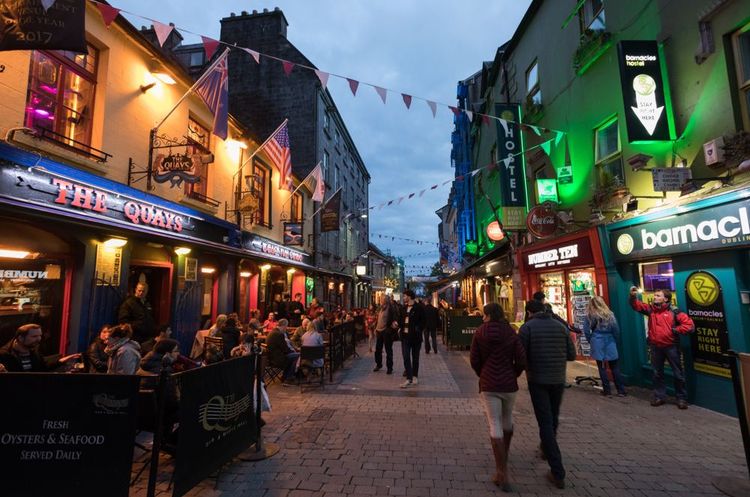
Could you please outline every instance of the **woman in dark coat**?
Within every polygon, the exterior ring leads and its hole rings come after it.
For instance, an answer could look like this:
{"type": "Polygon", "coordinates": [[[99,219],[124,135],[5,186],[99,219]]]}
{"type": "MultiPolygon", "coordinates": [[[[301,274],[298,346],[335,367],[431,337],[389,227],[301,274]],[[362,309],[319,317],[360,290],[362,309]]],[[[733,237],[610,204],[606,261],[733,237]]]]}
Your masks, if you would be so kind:
{"type": "Polygon", "coordinates": [[[506,492],[511,492],[513,488],[509,485],[507,466],[510,444],[513,433],[512,411],[518,389],[517,378],[526,367],[526,357],[524,349],[515,331],[505,318],[502,308],[497,303],[491,303],[484,306],[483,324],[479,327],[473,337],[470,355],[471,366],[479,377],[479,387],[485,410],[490,432],[491,443],[495,460],[496,472],[492,481],[506,492]]]}

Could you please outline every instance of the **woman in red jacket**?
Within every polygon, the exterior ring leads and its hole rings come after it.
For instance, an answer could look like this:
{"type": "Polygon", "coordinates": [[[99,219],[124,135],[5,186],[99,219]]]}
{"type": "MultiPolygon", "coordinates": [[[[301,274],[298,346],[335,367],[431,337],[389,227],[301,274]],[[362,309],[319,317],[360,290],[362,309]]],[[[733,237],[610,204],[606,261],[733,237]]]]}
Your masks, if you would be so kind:
{"type": "Polygon", "coordinates": [[[497,303],[491,303],[484,306],[483,324],[479,327],[473,337],[470,354],[471,366],[479,377],[479,387],[489,425],[491,442],[495,460],[496,472],[492,481],[506,492],[511,492],[513,488],[509,485],[507,466],[510,444],[513,433],[512,411],[518,389],[517,378],[525,368],[526,356],[521,342],[516,333],[505,318],[502,308],[497,303]]]}

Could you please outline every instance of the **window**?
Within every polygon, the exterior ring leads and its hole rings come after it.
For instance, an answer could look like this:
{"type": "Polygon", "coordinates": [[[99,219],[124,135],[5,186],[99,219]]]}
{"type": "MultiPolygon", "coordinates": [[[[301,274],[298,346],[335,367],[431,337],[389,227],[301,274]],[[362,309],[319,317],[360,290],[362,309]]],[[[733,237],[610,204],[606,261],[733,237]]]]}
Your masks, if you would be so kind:
{"type": "MultiPolygon", "coordinates": [[[[210,154],[210,131],[191,117],[189,117],[186,135],[190,144],[187,149],[187,154],[196,154],[205,155],[210,154]]],[[[185,183],[185,194],[196,199],[201,200],[206,198],[208,190],[208,165],[200,161],[200,165],[197,168],[196,174],[201,180],[195,183],[185,183]]]]}
{"type": "Polygon", "coordinates": [[[264,166],[257,160],[254,164],[254,173],[256,177],[255,185],[258,202],[258,207],[255,216],[254,223],[270,227],[270,195],[267,194],[270,190],[271,170],[264,166]]]}
{"type": "Polygon", "coordinates": [[[329,169],[330,156],[329,155],[327,151],[324,151],[323,154],[322,164],[323,170],[324,175],[328,173],[329,169]]]}
{"type": "Polygon", "coordinates": [[[337,166],[334,166],[333,171],[334,174],[333,179],[333,186],[334,190],[338,189],[339,185],[339,170],[337,166]]]}
{"type": "Polygon", "coordinates": [[[735,68],[737,76],[737,86],[739,93],[739,99],[743,123],[746,130],[750,130],[750,23],[732,37],[734,46],[735,58],[735,68]]]}
{"type": "Polygon", "coordinates": [[[340,132],[337,130],[339,129],[336,129],[334,135],[334,142],[337,147],[339,146],[340,142],[340,137],[341,139],[340,132]]]}
{"type": "Polygon", "coordinates": [[[581,33],[582,35],[588,31],[605,31],[605,15],[602,0],[584,0],[578,11],[579,22],[581,33]]]}
{"type": "Polygon", "coordinates": [[[534,105],[540,105],[542,101],[542,97],[539,83],[538,62],[536,59],[529,68],[526,73],[527,100],[534,105]]]}
{"type": "Polygon", "coordinates": [[[324,130],[328,132],[330,128],[330,116],[328,112],[329,111],[325,111],[323,117],[323,126],[324,130]]]}
{"type": "Polygon", "coordinates": [[[291,197],[290,204],[290,221],[303,221],[303,213],[302,196],[300,193],[296,193],[291,197]]]}
{"type": "Polygon", "coordinates": [[[189,64],[190,67],[201,66],[205,63],[204,56],[204,51],[203,50],[199,51],[190,53],[190,57],[189,64]]]}
{"type": "Polygon", "coordinates": [[[595,130],[595,162],[600,171],[599,174],[600,186],[610,185],[617,180],[623,185],[625,180],[622,160],[618,121],[614,118],[595,130]]]}
{"type": "Polygon", "coordinates": [[[88,44],[88,51],[85,55],[64,51],[36,51],[32,53],[26,109],[25,126],[35,129],[49,132],[69,146],[90,146],[98,53],[96,49],[88,44]]]}

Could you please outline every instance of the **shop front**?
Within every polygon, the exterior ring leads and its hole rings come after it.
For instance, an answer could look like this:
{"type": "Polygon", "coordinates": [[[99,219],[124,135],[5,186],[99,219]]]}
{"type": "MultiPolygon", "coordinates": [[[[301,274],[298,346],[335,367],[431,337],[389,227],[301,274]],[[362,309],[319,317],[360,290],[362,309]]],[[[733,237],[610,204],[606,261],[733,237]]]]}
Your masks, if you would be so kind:
{"type": "Polygon", "coordinates": [[[750,350],[750,288],[750,202],[747,188],[690,202],[686,202],[630,219],[608,225],[602,229],[608,242],[607,259],[612,303],[622,329],[637,331],[623,335],[623,369],[633,383],[651,386],[652,372],[646,339],[646,319],[631,310],[628,304],[628,291],[633,286],[638,286],[643,302],[650,302],[656,290],[669,289],[673,294],[673,305],[689,314],[696,326],[696,332],[682,340],[690,403],[736,416],[727,352],[730,348],[742,352],[750,350]]]}
{"type": "MultiPolygon", "coordinates": [[[[577,328],[581,330],[587,306],[592,296],[597,295],[608,301],[608,286],[599,236],[595,227],[522,247],[517,250],[518,263],[522,286],[521,296],[525,300],[530,300],[535,292],[541,291],[545,294],[546,300],[552,307],[553,312],[577,328]]],[[[588,345],[582,335],[578,335],[577,343],[579,355],[587,355],[588,345]]]]}
{"type": "Polygon", "coordinates": [[[169,325],[183,345],[189,346],[195,333],[202,325],[202,315],[209,317],[232,308],[234,268],[241,254],[239,230],[232,224],[112,181],[4,144],[0,144],[0,226],[4,234],[0,247],[0,282],[2,289],[0,316],[0,340],[4,341],[20,324],[35,322],[41,323],[45,335],[41,350],[46,354],[83,351],[102,325],[116,323],[118,307],[139,282],[146,287],[146,297],[157,325],[169,325]],[[214,274],[210,283],[198,276],[212,270],[214,274]],[[205,286],[210,286],[210,300],[205,297],[205,286]]]}

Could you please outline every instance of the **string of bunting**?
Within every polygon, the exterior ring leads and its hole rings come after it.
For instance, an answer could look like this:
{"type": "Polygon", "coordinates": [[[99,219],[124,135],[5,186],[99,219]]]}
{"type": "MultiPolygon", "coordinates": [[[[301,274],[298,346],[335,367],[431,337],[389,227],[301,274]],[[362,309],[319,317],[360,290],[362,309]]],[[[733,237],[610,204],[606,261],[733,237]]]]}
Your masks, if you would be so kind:
{"type": "Polygon", "coordinates": [[[413,243],[420,245],[432,245],[439,246],[439,242],[433,242],[413,239],[396,236],[376,233],[371,233],[369,238],[376,238],[389,240],[394,241],[398,240],[413,243]]]}
{"type": "Polygon", "coordinates": [[[422,252],[409,254],[401,256],[401,258],[407,258],[420,257],[429,255],[433,255],[440,252],[436,249],[428,251],[422,252]]]}
{"type": "Polygon", "coordinates": [[[148,17],[93,0],[88,0],[99,9],[107,29],[120,13],[128,14],[151,22],[159,44],[163,46],[173,30],[195,35],[201,38],[207,60],[211,59],[221,45],[237,50],[241,50],[250,55],[257,64],[261,64],[261,58],[281,62],[284,73],[288,76],[297,68],[315,72],[324,90],[331,76],[347,80],[352,96],[356,97],[359,86],[364,84],[373,88],[385,105],[388,93],[400,95],[407,110],[411,109],[413,100],[420,100],[426,103],[435,119],[438,106],[447,108],[457,117],[464,113],[472,123],[477,117],[482,120],[483,125],[489,125],[491,120],[495,120],[506,126],[508,122],[518,124],[522,129],[527,128],[533,131],[539,136],[543,133],[554,133],[556,144],[564,137],[564,131],[512,121],[491,115],[467,110],[433,100],[377,85],[290,61],[245,47],[235,45],[211,38],[171,24],[166,24],[148,17]]]}

